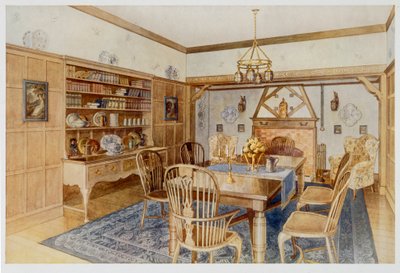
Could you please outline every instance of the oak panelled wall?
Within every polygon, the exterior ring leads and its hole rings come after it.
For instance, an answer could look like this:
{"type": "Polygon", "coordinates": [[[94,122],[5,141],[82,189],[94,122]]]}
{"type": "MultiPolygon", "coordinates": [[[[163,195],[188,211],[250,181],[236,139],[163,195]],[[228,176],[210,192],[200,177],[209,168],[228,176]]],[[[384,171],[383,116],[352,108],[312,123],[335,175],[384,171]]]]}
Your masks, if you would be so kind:
{"type": "Polygon", "coordinates": [[[387,76],[387,97],[386,95],[387,103],[387,111],[386,142],[387,148],[386,163],[387,161],[386,170],[386,197],[394,212],[395,204],[395,67],[393,62],[385,72],[387,76]]]}
{"type": "Polygon", "coordinates": [[[153,78],[153,102],[152,106],[153,116],[153,140],[155,146],[166,147],[168,148],[168,166],[180,162],[179,150],[182,143],[186,140],[185,131],[185,123],[187,119],[186,114],[187,109],[186,100],[186,88],[185,84],[179,82],[167,80],[160,78],[153,78]],[[178,99],[178,120],[174,121],[168,120],[164,120],[164,96],[176,96],[178,99]]]}
{"type": "Polygon", "coordinates": [[[62,214],[62,164],[64,136],[63,128],[64,124],[63,114],[64,66],[62,57],[54,54],[41,53],[31,50],[26,50],[12,46],[7,46],[6,61],[6,152],[6,203],[7,235],[20,230],[33,223],[43,222],[62,214]],[[48,122],[23,122],[23,79],[39,81],[47,81],[49,90],[48,115],[48,122]]]}

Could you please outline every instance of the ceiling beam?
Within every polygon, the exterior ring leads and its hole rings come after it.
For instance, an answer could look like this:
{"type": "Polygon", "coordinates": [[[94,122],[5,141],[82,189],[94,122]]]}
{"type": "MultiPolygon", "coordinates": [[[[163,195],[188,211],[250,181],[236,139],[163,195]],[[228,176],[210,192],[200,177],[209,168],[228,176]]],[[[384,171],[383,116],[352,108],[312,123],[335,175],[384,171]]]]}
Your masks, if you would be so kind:
{"type": "MultiPolygon", "coordinates": [[[[263,46],[263,45],[280,44],[315,40],[333,38],[361,35],[384,32],[386,32],[386,24],[378,24],[374,25],[348,28],[333,30],[315,32],[281,36],[274,37],[261,39],[257,39],[258,45],[263,46]]],[[[246,40],[235,42],[225,43],[208,45],[193,47],[187,47],[187,54],[193,53],[197,53],[215,51],[251,47],[254,40],[246,40]]]]}
{"type": "MultiPolygon", "coordinates": [[[[192,47],[186,47],[153,32],[136,25],[103,10],[93,6],[79,5],[73,5],[70,7],[110,23],[134,33],[176,50],[186,54],[216,51],[250,47],[254,40],[248,40],[226,43],[215,44],[192,47]]],[[[323,39],[343,37],[370,34],[375,33],[386,32],[394,17],[395,7],[393,7],[386,23],[367,26],[356,27],[332,30],[297,34],[257,39],[258,44],[261,46],[266,45],[290,43],[323,39]]]]}
{"type": "Polygon", "coordinates": [[[388,30],[394,18],[395,14],[395,6],[393,6],[390,13],[388,18],[386,22],[386,31],[388,30]]]}
{"type": "MultiPolygon", "coordinates": [[[[376,64],[378,65],[364,65],[358,66],[336,67],[329,68],[307,69],[300,70],[280,71],[274,71],[274,84],[282,81],[286,82],[293,81],[306,81],[327,80],[331,80],[349,78],[354,78],[358,76],[375,76],[380,75],[386,70],[386,65],[376,64]]],[[[195,86],[209,84],[215,85],[224,84],[235,84],[233,72],[232,74],[228,75],[207,76],[191,77],[186,77],[186,82],[191,85],[195,86]]]]}
{"type": "Polygon", "coordinates": [[[127,21],[117,16],[111,14],[96,7],[92,6],[86,6],[82,5],[76,6],[71,6],[71,7],[87,14],[110,23],[127,30],[149,39],[166,46],[186,54],[186,47],[183,46],[175,42],[161,36],[155,33],[138,26],[127,21]]]}

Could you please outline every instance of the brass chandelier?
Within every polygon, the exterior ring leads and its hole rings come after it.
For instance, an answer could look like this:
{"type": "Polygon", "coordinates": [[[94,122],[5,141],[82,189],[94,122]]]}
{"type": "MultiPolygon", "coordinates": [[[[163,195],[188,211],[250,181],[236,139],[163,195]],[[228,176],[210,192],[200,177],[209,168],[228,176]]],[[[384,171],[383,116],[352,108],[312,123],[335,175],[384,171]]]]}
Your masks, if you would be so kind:
{"type": "Polygon", "coordinates": [[[256,39],[256,16],[259,9],[253,9],[252,11],[254,15],[254,38],[252,46],[246,52],[237,62],[237,71],[234,76],[235,83],[255,83],[257,84],[265,82],[271,82],[273,79],[273,71],[271,70],[272,62],[269,58],[259,46],[256,39]]]}

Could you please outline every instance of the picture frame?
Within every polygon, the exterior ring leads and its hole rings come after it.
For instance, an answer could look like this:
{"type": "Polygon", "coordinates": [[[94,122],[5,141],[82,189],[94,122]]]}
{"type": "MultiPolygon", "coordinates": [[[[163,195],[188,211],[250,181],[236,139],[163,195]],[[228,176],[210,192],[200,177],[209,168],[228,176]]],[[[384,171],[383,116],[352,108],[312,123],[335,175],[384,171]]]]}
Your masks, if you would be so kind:
{"type": "Polygon", "coordinates": [[[164,99],[164,120],[178,120],[178,98],[173,96],[165,96],[164,99]]]}
{"type": "Polygon", "coordinates": [[[342,132],[342,126],[340,125],[334,125],[334,134],[341,134],[342,132]]]}
{"type": "Polygon", "coordinates": [[[245,124],[238,124],[238,132],[245,132],[245,124]]]}
{"type": "Polygon", "coordinates": [[[48,82],[28,80],[23,80],[23,122],[37,121],[41,122],[44,121],[48,121],[48,82]]]}
{"type": "Polygon", "coordinates": [[[359,134],[367,134],[368,132],[368,126],[366,125],[360,125],[359,128],[359,134]]]}
{"type": "Polygon", "coordinates": [[[217,124],[216,127],[216,131],[219,132],[223,132],[223,124],[217,124]]]}

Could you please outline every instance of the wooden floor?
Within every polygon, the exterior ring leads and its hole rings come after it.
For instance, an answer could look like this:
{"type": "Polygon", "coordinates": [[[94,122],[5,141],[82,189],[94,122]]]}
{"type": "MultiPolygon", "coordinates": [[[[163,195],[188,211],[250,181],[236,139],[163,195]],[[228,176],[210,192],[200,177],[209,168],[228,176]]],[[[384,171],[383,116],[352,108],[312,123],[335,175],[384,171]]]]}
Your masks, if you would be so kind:
{"type": "MultiPolygon", "coordinates": [[[[83,215],[66,209],[64,216],[17,233],[10,235],[6,237],[6,263],[72,263],[88,263],[88,262],[67,254],[60,252],[39,244],[40,241],[64,232],[83,224],[83,215]]],[[[394,214],[384,196],[365,190],[365,196],[376,248],[378,256],[379,263],[394,263],[395,259],[395,221],[394,214]]],[[[105,215],[115,210],[128,206],[141,200],[138,196],[142,191],[141,187],[138,180],[132,181],[131,180],[120,183],[115,189],[99,189],[93,192],[90,202],[89,218],[93,219],[105,215]]],[[[71,206],[80,207],[79,198],[71,198],[67,201],[71,206]]]]}

